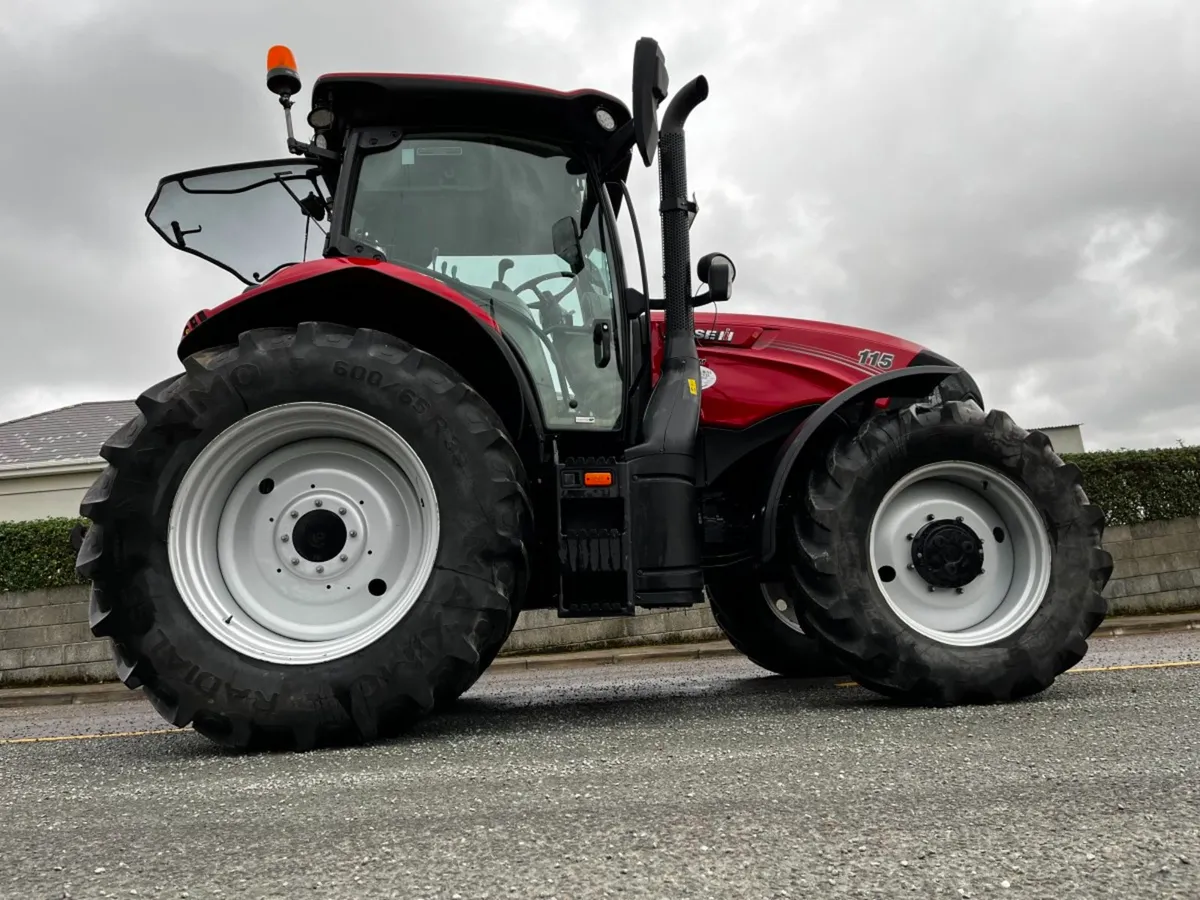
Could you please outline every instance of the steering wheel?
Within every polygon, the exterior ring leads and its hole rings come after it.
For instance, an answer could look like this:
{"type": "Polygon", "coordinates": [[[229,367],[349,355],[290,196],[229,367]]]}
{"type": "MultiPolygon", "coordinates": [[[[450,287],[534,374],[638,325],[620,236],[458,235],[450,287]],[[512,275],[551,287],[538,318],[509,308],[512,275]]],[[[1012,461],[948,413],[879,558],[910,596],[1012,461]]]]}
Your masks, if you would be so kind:
{"type": "Polygon", "coordinates": [[[512,289],[514,294],[527,290],[532,290],[539,299],[535,303],[527,304],[530,308],[542,308],[548,300],[557,303],[576,286],[579,276],[569,272],[548,272],[526,280],[512,289]],[[562,291],[556,294],[552,292],[545,294],[537,289],[536,285],[553,278],[567,278],[571,280],[562,291]]]}

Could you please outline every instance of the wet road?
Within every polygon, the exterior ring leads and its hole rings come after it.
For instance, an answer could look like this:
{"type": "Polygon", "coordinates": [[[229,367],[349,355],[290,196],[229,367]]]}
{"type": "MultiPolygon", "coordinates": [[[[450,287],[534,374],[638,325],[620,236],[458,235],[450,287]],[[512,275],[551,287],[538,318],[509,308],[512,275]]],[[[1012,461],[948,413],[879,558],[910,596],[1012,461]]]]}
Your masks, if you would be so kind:
{"type": "Polygon", "coordinates": [[[928,710],[897,708],[857,687],[782,683],[739,659],[489,674],[458,709],[426,723],[410,738],[379,746],[293,755],[242,756],[221,751],[189,731],[85,738],[96,733],[159,731],[164,725],[142,702],[0,711],[0,897],[215,897],[583,898],[594,897],[897,897],[1200,898],[1200,665],[1139,666],[1200,661],[1200,633],[1099,639],[1080,668],[1037,699],[1004,707],[928,710]]]}

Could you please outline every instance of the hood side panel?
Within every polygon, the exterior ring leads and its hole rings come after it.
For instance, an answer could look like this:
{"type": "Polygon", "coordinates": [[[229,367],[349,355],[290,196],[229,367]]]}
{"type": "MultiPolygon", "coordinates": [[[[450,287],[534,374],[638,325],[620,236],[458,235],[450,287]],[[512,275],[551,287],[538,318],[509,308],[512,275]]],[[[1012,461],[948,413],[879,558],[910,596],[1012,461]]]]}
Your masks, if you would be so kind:
{"type": "MultiPolygon", "coordinates": [[[[888,334],[832,323],[745,314],[706,314],[698,309],[695,319],[697,345],[705,377],[701,409],[701,423],[710,426],[741,428],[793,407],[823,403],[846,387],[878,373],[907,366],[923,347],[888,334]]],[[[661,313],[652,315],[653,366],[655,380],[662,364],[664,329],[661,313]]]]}

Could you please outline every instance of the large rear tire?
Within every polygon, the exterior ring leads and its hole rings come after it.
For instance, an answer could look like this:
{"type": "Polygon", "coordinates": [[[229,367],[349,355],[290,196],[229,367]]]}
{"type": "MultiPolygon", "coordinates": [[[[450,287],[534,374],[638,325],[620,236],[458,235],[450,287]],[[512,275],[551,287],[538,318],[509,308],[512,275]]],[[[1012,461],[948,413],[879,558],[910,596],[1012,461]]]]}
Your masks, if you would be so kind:
{"type": "Polygon", "coordinates": [[[131,688],[141,686],[162,717],[229,746],[298,748],[390,737],[470,688],[507,638],[524,597],[532,525],[523,466],[504,428],[488,404],[445,363],[384,333],[306,322],[298,327],[247,331],[236,345],[197,352],[185,362],[185,375],[157,384],[137,399],[140,415],[114,434],[101,451],[109,466],[85,497],[81,512],[93,522],[79,551],[78,571],[92,582],[92,633],[112,638],[119,676],[131,688]]]}
{"type": "Polygon", "coordinates": [[[714,619],[732,646],[761,668],[785,678],[818,678],[845,674],[846,668],[825,652],[819,642],[803,632],[796,615],[798,588],[794,580],[763,581],[748,564],[706,572],[706,586],[714,619]]]}
{"type": "Polygon", "coordinates": [[[1087,639],[1107,614],[1102,591],[1112,573],[1112,556],[1102,548],[1104,513],[1088,501],[1076,466],[1064,464],[1041,432],[1026,432],[1001,410],[985,413],[972,402],[948,402],[939,406],[917,405],[871,416],[854,435],[845,435],[829,452],[824,466],[809,473],[804,506],[793,515],[789,551],[808,600],[798,611],[803,628],[821,641],[861,684],[888,696],[934,705],[1011,700],[1039,693],[1087,654],[1087,639]]]}

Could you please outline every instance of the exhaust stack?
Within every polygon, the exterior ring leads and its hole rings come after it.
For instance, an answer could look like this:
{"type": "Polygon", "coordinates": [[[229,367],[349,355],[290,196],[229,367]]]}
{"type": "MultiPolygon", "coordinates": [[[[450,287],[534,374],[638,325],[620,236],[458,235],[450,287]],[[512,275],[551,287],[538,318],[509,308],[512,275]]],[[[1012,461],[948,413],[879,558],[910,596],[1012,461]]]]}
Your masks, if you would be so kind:
{"type": "Polygon", "coordinates": [[[704,76],[698,76],[683,87],[672,100],[663,118],[659,132],[660,172],[660,201],[665,299],[665,321],[668,341],[666,351],[667,358],[696,358],[691,283],[691,267],[689,221],[695,210],[694,204],[687,199],[686,143],[684,126],[689,115],[708,96],[708,84],[704,76]]]}

